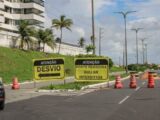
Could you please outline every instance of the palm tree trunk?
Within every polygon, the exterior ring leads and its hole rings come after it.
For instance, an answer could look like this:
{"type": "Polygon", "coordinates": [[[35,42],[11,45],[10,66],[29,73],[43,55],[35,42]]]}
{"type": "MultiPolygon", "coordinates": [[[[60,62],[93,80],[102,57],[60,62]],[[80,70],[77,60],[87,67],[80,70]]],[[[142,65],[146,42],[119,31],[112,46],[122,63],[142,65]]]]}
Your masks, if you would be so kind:
{"type": "Polygon", "coordinates": [[[58,54],[60,54],[60,51],[62,39],[62,28],[60,29],[61,33],[60,39],[59,46],[58,54]]]}
{"type": "Polygon", "coordinates": [[[26,41],[27,45],[27,50],[29,50],[29,43],[30,42],[26,41]]]}
{"type": "Polygon", "coordinates": [[[45,43],[43,43],[43,53],[45,49],[45,43]]]}
{"type": "Polygon", "coordinates": [[[39,51],[42,49],[40,48],[41,46],[40,47],[41,42],[39,40],[38,43],[39,51]]]}
{"type": "Polygon", "coordinates": [[[21,48],[23,51],[23,45],[24,43],[22,39],[21,48]]]}
{"type": "Polygon", "coordinates": [[[22,37],[21,40],[20,47],[23,51],[24,42],[24,38],[22,37]]]}

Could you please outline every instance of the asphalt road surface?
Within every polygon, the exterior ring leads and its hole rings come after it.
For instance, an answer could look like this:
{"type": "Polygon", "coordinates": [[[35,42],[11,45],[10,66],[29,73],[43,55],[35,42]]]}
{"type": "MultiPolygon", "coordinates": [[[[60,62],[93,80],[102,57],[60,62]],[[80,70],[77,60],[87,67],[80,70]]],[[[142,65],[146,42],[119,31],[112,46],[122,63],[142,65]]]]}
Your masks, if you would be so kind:
{"type": "Polygon", "coordinates": [[[156,84],[155,88],[151,89],[147,88],[147,81],[143,80],[138,80],[138,87],[135,89],[130,89],[128,86],[129,82],[128,80],[123,82],[125,88],[121,89],[113,89],[113,87],[101,89],[87,94],[82,95],[66,96],[56,96],[50,95],[40,96],[26,100],[11,103],[7,103],[5,110],[0,112],[0,120],[160,120],[160,80],[156,80],[156,84]]]}

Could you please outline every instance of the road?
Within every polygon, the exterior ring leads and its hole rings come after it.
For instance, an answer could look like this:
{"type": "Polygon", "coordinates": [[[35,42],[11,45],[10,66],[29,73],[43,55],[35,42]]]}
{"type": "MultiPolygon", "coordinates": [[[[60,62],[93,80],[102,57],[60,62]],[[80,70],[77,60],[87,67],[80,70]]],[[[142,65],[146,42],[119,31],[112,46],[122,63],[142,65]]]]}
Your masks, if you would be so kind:
{"type": "Polygon", "coordinates": [[[138,80],[138,85],[137,89],[130,89],[128,86],[129,82],[128,80],[123,82],[125,88],[121,89],[114,89],[113,87],[100,89],[90,93],[82,95],[76,94],[78,95],[64,96],[44,95],[35,97],[27,100],[17,101],[18,102],[7,103],[4,111],[0,112],[0,120],[160,120],[160,81],[156,79],[156,84],[155,88],[151,89],[147,89],[147,81],[143,80],[138,80]]]}

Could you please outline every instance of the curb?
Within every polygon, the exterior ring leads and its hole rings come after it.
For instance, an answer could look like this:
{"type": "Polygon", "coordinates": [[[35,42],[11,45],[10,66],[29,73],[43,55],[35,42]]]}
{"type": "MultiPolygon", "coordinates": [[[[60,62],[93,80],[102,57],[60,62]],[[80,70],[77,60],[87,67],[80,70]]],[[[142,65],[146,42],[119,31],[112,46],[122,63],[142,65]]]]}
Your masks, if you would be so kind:
{"type": "Polygon", "coordinates": [[[69,90],[37,90],[34,92],[43,93],[54,93],[67,92],[74,92],[78,90],[67,89],[69,90]]]}
{"type": "MultiPolygon", "coordinates": [[[[107,82],[91,85],[85,86],[80,89],[82,90],[95,88],[101,88],[106,87],[109,83],[109,85],[113,85],[115,81],[115,80],[107,82]]],[[[120,79],[123,81],[128,79],[129,77],[128,75],[127,77],[120,79]]]]}
{"type": "MultiPolygon", "coordinates": [[[[81,88],[80,90],[92,89],[103,88],[107,86],[108,84],[112,85],[116,82],[114,80],[112,81],[101,83],[96,84],[92,85],[88,85],[81,88]]],[[[75,90],[69,89],[67,90],[38,90],[35,92],[44,93],[54,93],[67,92],[74,92],[79,90],[75,90]]],[[[120,79],[123,81],[128,79],[129,77],[128,75],[127,77],[120,79]]]]}
{"type": "MultiPolygon", "coordinates": [[[[27,82],[18,83],[21,85],[25,85],[26,83],[26,85],[29,84],[34,84],[35,81],[25,81],[27,82]]],[[[36,81],[36,83],[44,83],[42,82],[46,83],[44,82],[52,81],[52,80],[46,80],[47,81],[43,80],[45,81],[36,81]]],[[[12,83],[8,84],[4,84],[5,88],[6,87],[12,86],[12,83]]],[[[65,80],[75,79],[74,78],[74,77],[66,77],[65,80]]],[[[57,80],[53,80],[54,83],[54,81],[55,81],[57,80]]]]}

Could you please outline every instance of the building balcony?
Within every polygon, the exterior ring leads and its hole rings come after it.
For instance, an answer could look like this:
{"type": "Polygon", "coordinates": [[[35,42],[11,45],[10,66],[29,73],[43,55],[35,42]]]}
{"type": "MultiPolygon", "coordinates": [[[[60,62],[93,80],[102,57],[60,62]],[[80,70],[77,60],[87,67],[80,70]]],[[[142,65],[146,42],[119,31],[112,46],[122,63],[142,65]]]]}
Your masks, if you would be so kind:
{"type": "Polygon", "coordinates": [[[16,20],[35,20],[40,22],[43,23],[45,22],[45,18],[42,16],[34,14],[12,14],[5,12],[4,16],[9,19],[16,20]]]}
{"type": "Polygon", "coordinates": [[[0,9],[4,9],[4,5],[3,2],[0,2],[0,9]]]}
{"type": "Polygon", "coordinates": [[[12,2],[4,1],[4,5],[8,6],[9,7],[19,9],[30,8],[34,8],[42,12],[45,12],[45,10],[44,6],[42,6],[34,2],[30,3],[22,3],[12,2]]]}
{"type": "Polygon", "coordinates": [[[4,23],[5,19],[3,15],[0,15],[0,23],[4,23]]]}
{"type": "Polygon", "coordinates": [[[13,25],[6,24],[2,23],[0,23],[0,28],[5,29],[7,29],[11,31],[18,31],[18,30],[17,26],[13,25]]]}

